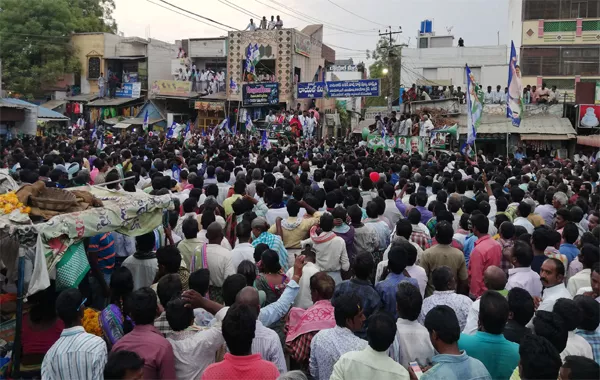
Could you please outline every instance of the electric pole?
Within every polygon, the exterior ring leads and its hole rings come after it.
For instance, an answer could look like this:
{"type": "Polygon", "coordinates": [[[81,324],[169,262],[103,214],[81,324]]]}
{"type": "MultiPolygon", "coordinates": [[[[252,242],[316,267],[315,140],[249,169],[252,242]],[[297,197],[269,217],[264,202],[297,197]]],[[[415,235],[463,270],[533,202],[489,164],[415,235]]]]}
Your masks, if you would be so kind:
{"type": "MultiPolygon", "coordinates": [[[[403,45],[393,45],[394,42],[393,35],[402,33],[402,29],[400,26],[398,31],[394,32],[393,33],[391,25],[388,30],[387,28],[384,33],[379,32],[380,37],[386,36],[389,38],[389,42],[387,54],[388,62],[388,91],[387,102],[388,114],[391,114],[392,110],[393,96],[393,56],[392,52],[393,48],[398,47],[402,48],[403,45]]],[[[399,74],[401,75],[401,60],[400,62],[400,70],[399,74]]],[[[401,53],[399,58],[401,59],[401,53]]]]}

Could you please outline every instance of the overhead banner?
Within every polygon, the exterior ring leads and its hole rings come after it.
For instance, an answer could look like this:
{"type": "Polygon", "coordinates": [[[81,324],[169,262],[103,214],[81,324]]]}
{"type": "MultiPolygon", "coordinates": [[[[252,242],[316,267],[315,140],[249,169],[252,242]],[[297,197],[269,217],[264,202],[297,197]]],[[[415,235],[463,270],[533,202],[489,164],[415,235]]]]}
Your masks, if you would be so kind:
{"type": "Polygon", "coordinates": [[[380,92],[381,88],[379,79],[367,79],[365,80],[329,81],[327,82],[308,82],[298,83],[297,97],[298,99],[307,98],[314,98],[329,97],[333,98],[344,97],[371,97],[380,96],[380,92]]]}
{"type": "Polygon", "coordinates": [[[446,147],[446,138],[448,134],[447,132],[441,132],[433,131],[431,132],[430,143],[430,147],[432,148],[441,149],[445,149],[446,147]]]}
{"type": "Polygon", "coordinates": [[[242,88],[242,100],[243,106],[260,106],[279,105],[279,84],[275,82],[273,83],[254,83],[244,84],[242,88]]]}
{"type": "Polygon", "coordinates": [[[190,97],[191,95],[192,82],[188,81],[162,80],[157,80],[153,82],[151,89],[151,94],[156,95],[166,96],[185,97],[190,97]]]}
{"type": "Polygon", "coordinates": [[[369,134],[367,138],[367,147],[373,149],[380,149],[392,150],[397,148],[410,153],[417,152],[422,154],[424,151],[423,139],[417,136],[387,136],[383,137],[379,134],[369,134]]]}
{"type": "Polygon", "coordinates": [[[141,85],[140,81],[135,83],[123,83],[120,89],[115,90],[115,97],[120,98],[137,98],[141,97],[141,85]]]}

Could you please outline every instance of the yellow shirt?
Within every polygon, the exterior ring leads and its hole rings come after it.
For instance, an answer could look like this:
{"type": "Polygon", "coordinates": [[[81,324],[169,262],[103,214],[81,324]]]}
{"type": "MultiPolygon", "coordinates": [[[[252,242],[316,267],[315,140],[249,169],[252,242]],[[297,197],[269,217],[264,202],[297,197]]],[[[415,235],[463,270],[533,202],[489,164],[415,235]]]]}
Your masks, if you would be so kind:
{"type": "Polygon", "coordinates": [[[223,201],[223,205],[222,205],[225,211],[226,217],[233,213],[232,204],[238,199],[242,197],[240,194],[233,194],[231,197],[227,198],[223,201]]]}
{"type": "MultiPolygon", "coordinates": [[[[312,216],[305,214],[297,227],[289,230],[282,227],[282,238],[285,248],[290,249],[300,249],[301,245],[300,242],[305,239],[308,238],[310,230],[314,225],[318,224],[321,214],[317,212],[312,216]]],[[[288,224],[293,225],[298,222],[298,217],[289,217],[285,220],[288,224]]],[[[276,232],[276,223],[270,227],[269,232],[275,234],[276,232]]]]}

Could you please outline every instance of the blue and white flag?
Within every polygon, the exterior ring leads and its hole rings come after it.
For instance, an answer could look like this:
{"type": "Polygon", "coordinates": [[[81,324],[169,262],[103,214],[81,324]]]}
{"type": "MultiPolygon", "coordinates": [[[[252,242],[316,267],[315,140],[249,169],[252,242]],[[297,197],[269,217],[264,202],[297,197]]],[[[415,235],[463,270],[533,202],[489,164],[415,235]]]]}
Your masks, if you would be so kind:
{"type": "Polygon", "coordinates": [[[180,182],[181,167],[180,169],[179,166],[178,166],[174,164],[172,166],[172,175],[174,179],[178,182],[180,182]]]}
{"type": "Polygon", "coordinates": [[[206,135],[206,130],[204,127],[202,130],[202,134],[201,132],[202,137],[205,137],[206,135]]]}
{"type": "Polygon", "coordinates": [[[511,40],[511,54],[509,63],[508,82],[507,107],[507,118],[511,119],[513,126],[519,127],[520,125],[523,113],[523,104],[522,100],[523,90],[520,67],[517,63],[517,53],[514,44],[511,40]]]}
{"type": "Polygon", "coordinates": [[[147,109],[146,111],[143,122],[143,130],[146,131],[148,130],[148,126],[149,114],[147,109]]]}
{"type": "Polygon", "coordinates": [[[227,117],[218,125],[218,129],[221,130],[229,131],[229,121],[227,117]]]}
{"type": "Polygon", "coordinates": [[[256,66],[257,64],[260,60],[260,54],[259,49],[257,44],[251,45],[253,44],[249,44],[246,53],[246,64],[245,71],[254,75],[256,74],[256,66]]]}
{"type": "Polygon", "coordinates": [[[184,141],[187,141],[192,138],[190,122],[189,120],[186,125],[186,127],[184,131],[184,141]]]}
{"type": "Polygon", "coordinates": [[[173,123],[169,128],[167,132],[166,137],[168,139],[172,138],[174,134],[174,129],[176,125],[176,124],[174,121],[173,123]]]}
{"type": "Polygon", "coordinates": [[[470,144],[466,143],[464,143],[461,148],[460,150],[462,154],[468,157],[474,157],[474,152],[470,144]]]}
{"type": "Polygon", "coordinates": [[[467,91],[466,95],[467,105],[467,144],[473,144],[476,139],[476,131],[481,122],[484,100],[484,94],[476,81],[474,76],[468,66],[467,64],[465,68],[467,80],[467,91]]]}
{"type": "Polygon", "coordinates": [[[233,78],[230,78],[230,88],[232,92],[237,92],[238,90],[238,86],[237,82],[234,81],[233,78]]]}
{"type": "Polygon", "coordinates": [[[265,149],[270,149],[271,145],[269,140],[268,139],[267,133],[266,130],[263,130],[261,142],[261,147],[265,149]]]}
{"type": "Polygon", "coordinates": [[[254,126],[251,118],[249,113],[247,111],[246,115],[246,119],[245,123],[246,131],[250,131],[254,126]]]}
{"type": "Polygon", "coordinates": [[[233,135],[237,135],[237,121],[234,125],[233,130],[233,135]]]}
{"type": "Polygon", "coordinates": [[[97,139],[97,123],[95,123],[94,126],[93,130],[91,132],[91,139],[92,141],[96,139],[97,139]]]}

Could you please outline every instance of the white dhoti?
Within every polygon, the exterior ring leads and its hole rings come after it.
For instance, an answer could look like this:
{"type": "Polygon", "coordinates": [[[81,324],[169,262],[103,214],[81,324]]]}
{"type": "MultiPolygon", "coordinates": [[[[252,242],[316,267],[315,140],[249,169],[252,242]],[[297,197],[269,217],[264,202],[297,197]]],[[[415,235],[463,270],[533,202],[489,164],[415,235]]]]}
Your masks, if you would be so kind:
{"type": "Polygon", "coordinates": [[[201,80],[200,83],[200,92],[205,92],[207,91],[208,83],[206,80],[201,80]]]}

